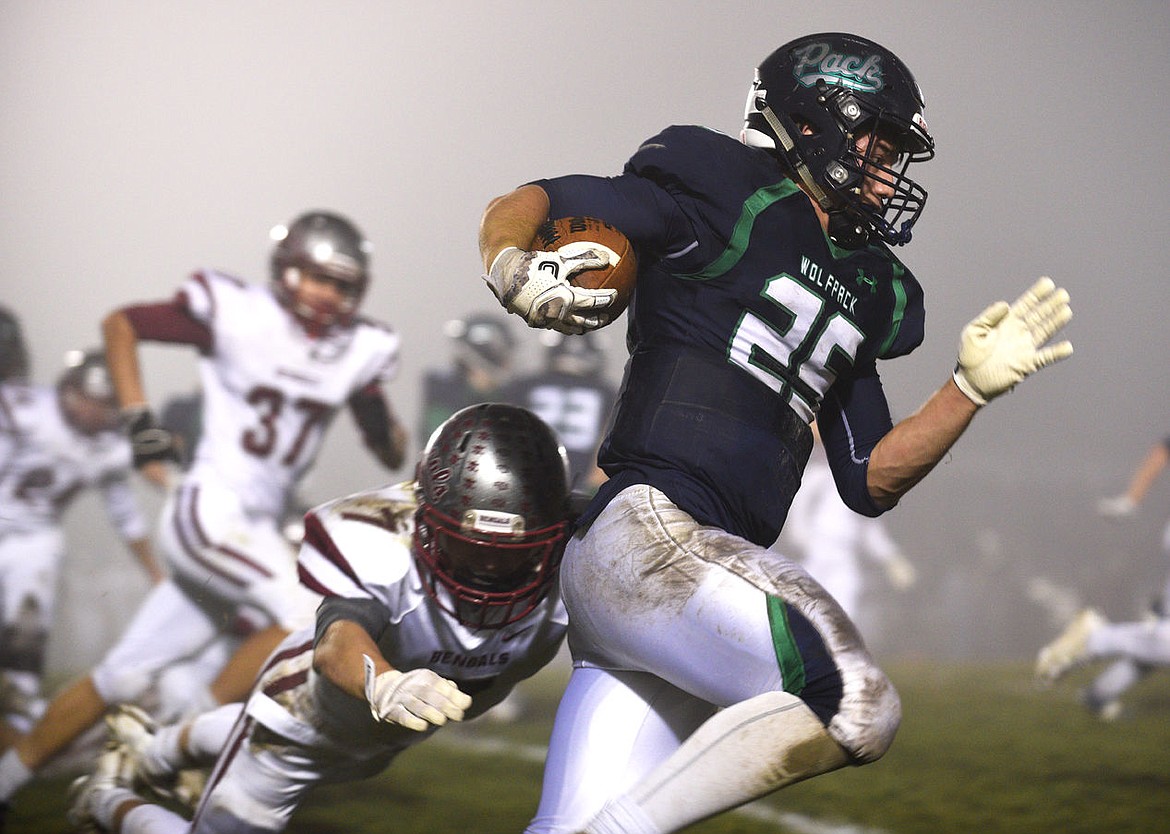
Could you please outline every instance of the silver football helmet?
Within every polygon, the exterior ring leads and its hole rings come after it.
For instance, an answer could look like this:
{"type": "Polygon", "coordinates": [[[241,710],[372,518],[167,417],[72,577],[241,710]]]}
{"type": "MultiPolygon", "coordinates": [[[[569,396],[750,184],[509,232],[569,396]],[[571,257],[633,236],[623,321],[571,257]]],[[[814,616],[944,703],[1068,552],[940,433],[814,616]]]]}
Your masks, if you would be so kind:
{"type": "Polygon", "coordinates": [[[271,229],[270,236],[275,242],[271,257],[271,282],[277,298],[301,320],[312,328],[327,328],[337,324],[345,325],[351,321],[367,289],[369,280],[369,263],[372,246],[353,223],[341,215],[325,211],[311,211],[298,217],[288,226],[280,225],[271,229]],[[333,282],[341,292],[342,300],[338,306],[312,303],[300,298],[298,291],[305,272],[333,282]]]}
{"type": "Polygon", "coordinates": [[[66,368],[58,379],[57,388],[61,411],[67,422],[82,434],[90,435],[118,428],[120,414],[116,396],[103,352],[99,349],[75,350],[67,353],[65,359],[66,368]]]}
{"type": "Polygon", "coordinates": [[[499,628],[527,616],[546,595],[555,579],[563,551],[568,523],[568,466],[566,453],[550,427],[525,408],[497,403],[473,405],[454,414],[433,433],[421,457],[417,472],[417,503],[414,556],[427,591],[444,610],[472,629],[499,628]]]}

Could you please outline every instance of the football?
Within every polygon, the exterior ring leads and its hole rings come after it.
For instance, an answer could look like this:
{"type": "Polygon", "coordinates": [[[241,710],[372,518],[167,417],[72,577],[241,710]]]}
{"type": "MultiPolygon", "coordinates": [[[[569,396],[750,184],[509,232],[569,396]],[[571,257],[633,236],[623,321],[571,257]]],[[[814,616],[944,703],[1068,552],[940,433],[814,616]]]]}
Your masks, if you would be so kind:
{"type": "Polygon", "coordinates": [[[627,308],[635,286],[637,273],[637,261],[630,242],[622,232],[604,221],[593,217],[574,216],[547,220],[538,230],[530,248],[534,250],[556,251],[567,244],[584,241],[595,244],[609,254],[609,265],[602,268],[585,270],[570,277],[569,282],[584,289],[617,289],[617,296],[611,309],[614,320],[627,308]]]}

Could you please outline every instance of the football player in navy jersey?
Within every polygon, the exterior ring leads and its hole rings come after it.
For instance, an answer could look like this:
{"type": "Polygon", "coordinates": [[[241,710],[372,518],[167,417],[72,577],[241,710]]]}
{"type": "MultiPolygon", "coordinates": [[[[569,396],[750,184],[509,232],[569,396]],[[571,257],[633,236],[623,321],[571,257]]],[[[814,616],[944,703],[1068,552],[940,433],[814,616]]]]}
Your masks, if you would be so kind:
{"type": "Polygon", "coordinates": [[[893,425],[875,363],[909,353],[923,340],[922,287],[888,246],[906,244],[927,197],[908,169],[935,154],[918,84],[899,58],[876,43],[854,35],[828,33],[802,37],[779,48],[760,64],[748,97],[742,141],[696,126],[672,126],[641,145],[618,177],[568,176],[532,182],[490,203],[479,228],[487,283],[504,307],[533,325],[578,334],[608,324],[614,291],[577,288],[566,279],[606,260],[585,243],[558,252],[528,251],[536,228],[549,217],[591,215],[607,221],[631,238],[640,264],[627,335],[630,353],[618,406],[598,460],[608,477],[580,520],[560,573],[575,666],[552,735],[541,804],[528,832],[669,832],[792,783],[848,765],[870,763],[886,753],[900,721],[900,699],[843,610],[799,565],[766,549],[777,537],[812,447],[810,420],[818,421],[837,486],[852,510],[874,517],[889,509],[936,465],[981,407],[1037,370],[1071,354],[1070,343],[1047,344],[1071,317],[1067,293],[1043,278],[1014,302],[995,302],[963,330],[956,370],[916,413],[893,425]]]}

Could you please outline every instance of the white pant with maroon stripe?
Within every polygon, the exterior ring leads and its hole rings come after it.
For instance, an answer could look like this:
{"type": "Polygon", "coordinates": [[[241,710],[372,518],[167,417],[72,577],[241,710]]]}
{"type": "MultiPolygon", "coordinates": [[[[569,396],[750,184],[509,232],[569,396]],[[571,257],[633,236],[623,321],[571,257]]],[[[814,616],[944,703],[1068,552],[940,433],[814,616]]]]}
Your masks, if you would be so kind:
{"type": "MultiPolygon", "coordinates": [[[[215,640],[239,640],[223,633],[214,620],[171,581],[167,580],[152,588],[117,641],[91,673],[95,687],[106,703],[137,702],[154,682],[161,671],[175,664],[193,660],[215,640]]],[[[209,669],[204,673],[207,678],[203,683],[208,685],[219,670],[209,669]]]]}
{"type": "Polygon", "coordinates": [[[308,792],[316,785],[366,778],[382,771],[399,752],[428,738],[436,727],[425,733],[402,730],[400,742],[358,750],[326,732],[326,722],[311,712],[296,717],[273,699],[299,689],[293,699],[303,706],[312,700],[305,697],[313,654],[311,630],[304,630],[288,636],[266,662],[247,704],[227,705],[198,716],[189,730],[189,753],[203,761],[215,756],[215,763],[190,827],[178,827],[177,817],[129,813],[123,822],[122,834],[165,834],[188,831],[192,834],[247,834],[283,831],[308,792]]]}
{"type": "Polygon", "coordinates": [[[194,602],[230,627],[245,631],[277,624],[290,631],[312,622],[318,598],[298,582],[294,550],[280,531],[277,518],[247,514],[236,494],[208,479],[187,479],[171,496],[164,509],[158,535],[176,584],[189,594],[194,602]]]}
{"type": "Polygon", "coordinates": [[[295,555],[273,518],[247,515],[236,495],[208,479],[187,478],[165,503],[159,529],[160,544],[171,571],[171,579],[153,588],[126,629],[92,674],[96,688],[106,702],[138,701],[164,668],[192,659],[216,640],[234,643],[250,632],[276,623],[290,631],[312,623],[319,598],[298,582],[295,555]]]}

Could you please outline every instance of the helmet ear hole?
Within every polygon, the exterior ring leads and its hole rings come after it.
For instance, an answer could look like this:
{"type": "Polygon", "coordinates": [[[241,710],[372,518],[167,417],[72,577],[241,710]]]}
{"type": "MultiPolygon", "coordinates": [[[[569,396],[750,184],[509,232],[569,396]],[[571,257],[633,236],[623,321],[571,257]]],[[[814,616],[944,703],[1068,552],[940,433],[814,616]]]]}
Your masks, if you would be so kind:
{"type": "Polygon", "coordinates": [[[807,119],[803,118],[799,113],[789,113],[789,119],[797,128],[799,134],[807,136],[816,136],[822,132],[818,129],[817,125],[807,119]]]}

